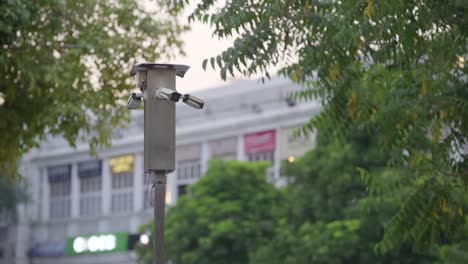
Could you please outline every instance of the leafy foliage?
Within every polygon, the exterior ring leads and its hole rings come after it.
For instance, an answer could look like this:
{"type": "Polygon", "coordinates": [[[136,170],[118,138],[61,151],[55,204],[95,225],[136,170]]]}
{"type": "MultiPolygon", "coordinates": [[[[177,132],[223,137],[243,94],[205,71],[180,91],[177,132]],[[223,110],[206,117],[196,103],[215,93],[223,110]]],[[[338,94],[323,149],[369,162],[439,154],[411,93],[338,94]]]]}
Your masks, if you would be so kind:
{"type": "Polygon", "coordinates": [[[19,181],[14,182],[10,181],[5,177],[0,177],[0,212],[2,209],[6,210],[10,212],[15,212],[16,208],[14,207],[18,204],[27,200],[28,196],[26,190],[27,186],[25,182],[19,181]]]}
{"type": "MultiPolygon", "coordinates": [[[[284,173],[288,175],[290,184],[282,190],[275,190],[263,181],[264,169],[257,172],[262,184],[254,183],[250,170],[259,165],[234,162],[227,163],[216,161],[211,164],[208,174],[192,187],[188,195],[180,199],[175,207],[169,210],[166,235],[171,259],[176,263],[270,263],[274,264],[305,263],[434,263],[438,253],[436,249],[414,253],[407,242],[381,255],[374,250],[375,244],[382,238],[385,221],[394,213],[412,189],[404,184],[395,192],[395,186],[408,181],[407,173],[385,168],[387,156],[373,142],[373,137],[357,129],[349,132],[345,143],[319,133],[317,147],[293,163],[283,164],[284,173]],[[232,214],[245,216],[233,219],[232,214]],[[369,173],[376,176],[367,179],[369,173]],[[241,250],[239,245],[248,245],[241,250]]],[[[151,263],[151,246],[141,247],[137,250],[142,263],[151,263]]],[[[142,226],[141,231],[151,230],[152,224],[142,226]]],[[[445,251],[457,249],[457,243],[445,251]]]]}
{"type": "MultiPolygon", "coordinates": [[[[435,243],[445,243],[464,220],[456,212],[467,205],[459,198],[465,193],[468,180],[467,162],[468,110],[467,68],[465,62],[467,57],[468,5],[466,1],[452,0],[402,1],[398,0],[384,1],[365,0],[341,1],[304,0],[298,1],[261,1],[243,0],[226,2],[210,0],[203,0],[188,18],[210,24],[216,37],[225,38],[236,36],[233,46],[220,54],[203,62],[203,66],[218,69],[223,80],[228,74],[249,76],[260,73],[269,78],[268,69],[272,66],[281,66],[280,73],[303,85],[304,89],[295,95],[296,100],[320,99],[324,106],[322,113],[312,118],[308,127],[318,128],[329,136],[344,139],[351,127],[360,126],[370,134],[382,135],[375,144],[391,156],[388,165],[398,172],[407,171],[404,181],[409,188],[408,197],[386,225],[384,238],[377,248],[385,253],[405,241],[414,240],[417,247],[435,243]]],[[[183,9],[184,1],[165,0],[176,12],[183,9]]],[[[370,173],[370,178],[379,178],[370,173]]]]}
{"type": "Polygon", "coordinates": [[[360,222],[356,220],[348,220],[344,221],[335,221],[328,223],[319,222],[312,224],[308,222],[304,224],[296,231],[291,231],[287,225],[279,225],[277,232],[277,236],[273,242],[266,244],[257,251],[253,259],[250,263],[272,263],[276,264],[284,263],[288,264],[297,263],[349,263],[355,260],[352,256],[359,240],[357,232],[355,232],[359,227],[360,222]]]}
{"type": "Polygon", "coordinates": [[[254,256],[253,263],[431,263],[434,259],[426,251],[418,254],[411,252],[409,244],[403,244],[380,255],[374,249],[375,244],[382,238],[384,223],[396,210],[408,193],[408,188],[398,188],[399,192],[394,192],[394,185],[407,178],[405,173],[385,168],[388,154],[381,152],[375,142],[375,137],[363,132],[361,128],[349,131],[344,142],[331,138],[325,133],[319,131],[316,148],[291,164],[284,163],[284,173],[290,176],[290,184],[286,189],[288,206],[283,213],[283,217],[277,226],[275,238],[261,247],[254,256]],[[366,184],[366,178],[358,172],[374,175],[375,184],[366,184]]]}
{"type": "MultiPolygon", "coordinates": [[[[189,187],[189,194],[180,198],[175,206],[169,210],[166,221],[166,245],[168,258],[178,264],[191,263],[248,263],[250,254],[260,245],[260,241],[264,241],[272,237],[279,207],[283,205],[280,191],[266,181],[266,164],[252,164],[235,161],[227,161],[215,160],[210,162],[208,171],[197,183],[189,187]]],[[[152,263],[151,244],[145,247],[139,246],[138,251],[141,263],[152,263]]],[[[142,230],[153,230],[152,225],[142,226],[142,230]]]]}
{"type": "Polygon", "coordinates": [[[178,23],[175,17],[165,15],[165,7],[161,6],[157,12],[153,12],[133,1],[67,1],[53,0],[47,1],[13,0],[0,2],[0,77],[0,168],[4,175],[12,177],[16,174],[16,162],[21,155],[32,148],[37,147],[47,134],[64,137],[73,147],[79,141],[89,141],[92,149],[109,144],[112,129],[124,126],[128,119],[128,113],[122,105],[133,84],[128,75],[132,65],[140,61],[153,61],[170,57],[180,51],[181,43],[177,37],[186,29],[178,23]]]}
{"type": "MultiPolygon", "coordinates": [[[[468,262],[468,239],[467,241],[468,233],[468,217],[463,213],[468,210],[468,206],[466,206],[462,210],[461,207],[456,213],[460,215],[460,216],[464,215],[463,225],[459,225],[453,232],[454,233],[453,238],[450,242],[443,246],[439,248],[440,263],[464,263],[468,262]]],[[[468,194],[465,193],[463,197],[466,205],[468,205],[468,194]]]]}
{"type": "Polygon", "coordinates": [[[27,192],[27,188],[28,186],[24,179],[15,180],[15,181],[6,177],[0,177],[0,222],[2,222],[2,225],[9,225],[13,223],[17,220],[17,207],[20,203],[27,202],[30,198],[27,192]]]}

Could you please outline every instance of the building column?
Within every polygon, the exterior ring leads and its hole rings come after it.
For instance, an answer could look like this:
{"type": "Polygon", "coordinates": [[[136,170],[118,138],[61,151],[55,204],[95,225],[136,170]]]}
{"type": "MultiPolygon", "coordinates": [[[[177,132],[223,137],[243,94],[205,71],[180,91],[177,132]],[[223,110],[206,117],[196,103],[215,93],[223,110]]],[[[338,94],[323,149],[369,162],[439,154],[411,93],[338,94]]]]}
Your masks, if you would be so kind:
{"type": "Polygon", "coordinates": [[[32,202],[27,205],[28,211],[28,219],[41,219],[40,211],[41,209],[41,203],[43,202],[41,199],[41,190],[40,190],[42,186],[41,177],[41,173],[40,168],[34,165],[30,165],[29,173],[28,174],[30,175],[29,180],[32,184],[30,187],[32,191],[32,202]]]}
{"type": "Polygon", "coordinates": [[[76,164],[72,164],[71,175],[71,218],[74,219],[79,217],[80,213],[80,183],[78,175],[78,165],[76,164]]]}
{"type": "Polygon", "coordinates": [[[167,175],[167,183],[166,187],[167,189],[166,191],[169,196],[169,201],[167,198],[166,200],[166,204],[171,205],[175,205],[177,198],[177,180],[176,169],[175,171],[167,175]]]}
{"type": "Polygon", "coordinates": [[[206,172],[208,168],[208,161],[210,158],[211,154],[209,149],[209,145],[207,141],[206,140],[201,143],[201,150],[200,163],[201,175],[203,176],[206,172]]]}
{"type": "Polygon", "coordinates": [[[39,191],[42,185],[40,174],[40,169],[29,160],[26,159],[22,165],[20,165],[20,173],[24,175],[30,184],[29,187],[31,198],[31,202],[18,204],[16,207],[17,216],[16,221],[16,236],[14,241],[15,245],[15,257],[14,264],[28,264],[29,260],[27,253],[32,244],[30,230],[31,219],[40,219],[39,213],[41,202],[41,198],[39,194],[39,191]]]}
{"type": "Polygon", "coordinates": [[[144,179],[143,158],[143,154],[138,152],[135,156],[134,169],[134,175],[133,196],[133,203],[134,211],[138,212],[142,210],[143,208],[143,195],[145,191],[144,188],[144,179]]]}
{"type": "Polygon", "coordinates": [[[275,185],[280,184],[280,179],[281,159],[281,155],[280,157],[281,151],[281,146],[280,142],[281,138],[281,131],[280,127],[276,127],[275,130],[275,143],[274,162],[274,183],[275,185]]]}
{"type": "MultiPolygon", "coordinates": [[[[144,203],[144,174],[143,153],[137,152],[135,155],[133,166],[134,166],[133,171],[133,188],[132,192],[133,198],[133,211],[138,212],[142,211],[144,206],[143,201],[144,203]]],[[[133,213],[129,218],[129,233],[138,233],[138,230],[141,223],[139,215],[133,213]]]]}
{"type": "Polygon", "coordinates": [[[49,222],[50,214],[50,204],[49,187],[47,171],[45,168],[39,168],[39,182],[40,186],[39,191],[39,197],[38,202],[39,200],[38,209],[38,217],[42,224],[36,227],[36,231],[37,239],[45,241],[48,239],[48,230],[44,224],[49,222]]]}
{"type": "MultiPolygon", "coordinates": [[[[73,219],[77,219],[80,215],[80,184],[78,174],[78,166],[76,163],[71,165],[71,194],[70,196],[71,202],[70,218],[73,220],[73,219]]],[[[73,236],[78,234],[78,224],[74,221],[70,221],[67,225],[67,232],[68,236],[73,236]]]]}
{"type": "Polygon", "coordinates": [[[18,222],[16,226],[15,254],[14,258],[16,264],[25,264],[29,263],[29,259],[27,255],[28,250],[31,245],[30,242],[30,229],[25,204],[21,204],[17,206],[17,218],[18,222]]]}
{"type": "Polygon", "coordinates": [[[247,159],[246,154],[245,156],[244,143],[244,135],[242,134],[237,136],[237,160],[242,161],[246,161],[247,159]]]}
{"type": "Polygon", "coordinates": [[[98,226],[98,230],[101,234],[109,231],[109,222],[106,216],[110,215],[111,203],[111,186],[112,182],[110,169],[109,164],[109,158],[102,158],[102,178],[101,201],[101,213],[103,217],[100,218],[98,226]]]}
{"type": "Polygon", "coordinates": [[[105,157],[102,161],[102,186],[101,199],[102,205],[101,203],[102,215],[105,215],[103,216],[109,215],[111,207],[111,186],[112,182],[110,169],[109,166],[109,159],[105,157]]]}
{"type": "Polygon", "coordinates": [[[175,171],[170,173],[167,176],[166,195],[166,205],[174,205],[175,203],[176,186],[175,188],[176,178],[175,171]]]}
{"type": "Polygon", "coordinates": [[[47,223],[49,219],[50,215],[50,195],[48,178],[47,171],[45,168],[41,168],[41,181],[42,187],[41,198],[41,216],[42,222],[47,223]]]}
{"type": "MultiPolygon", "coordinates": [[[[143,153],[136,153],[135,156],[133,166],[134,166],[133,171],[133,188],[132,192],[133,198],[133,212],[140,212],[143,208],[143,195],[144,191],[143,189],[144,175],[143,170],[144,172],[143,165],[143,153]]],[[[137,233],[140,225],[140,217],[136,214],[132,214],[129,218],[129,223],[130,229],[128,230],[132,233],[137,233]]]]}

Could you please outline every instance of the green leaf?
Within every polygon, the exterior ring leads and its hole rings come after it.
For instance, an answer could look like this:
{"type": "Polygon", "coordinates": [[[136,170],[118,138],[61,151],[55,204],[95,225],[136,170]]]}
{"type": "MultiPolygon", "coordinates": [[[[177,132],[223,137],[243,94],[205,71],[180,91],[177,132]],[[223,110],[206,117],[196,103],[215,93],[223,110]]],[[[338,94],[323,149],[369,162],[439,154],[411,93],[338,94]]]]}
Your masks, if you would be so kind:
{"type": "Polygon", "coordinates": [[[215,69],[215,58],[213,57],[210,58],[210,63],[212,68],[215,69]]]}
{"type": "Polygon", "coordinates": [[[223,70],[222,67],[223,69],[222,59],[221,55],[218,55],[216,58],[216,62],[218,66],[221,70],[221,71],[223,70]]]}

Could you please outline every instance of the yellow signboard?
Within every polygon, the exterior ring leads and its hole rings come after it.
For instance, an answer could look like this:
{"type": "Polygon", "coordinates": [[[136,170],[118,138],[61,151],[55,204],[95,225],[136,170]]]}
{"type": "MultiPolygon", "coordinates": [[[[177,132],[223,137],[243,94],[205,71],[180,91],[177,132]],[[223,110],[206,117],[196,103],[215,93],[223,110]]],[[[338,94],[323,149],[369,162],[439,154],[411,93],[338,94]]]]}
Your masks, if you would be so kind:
{"type": "Polygon", "coordinates": [[[123,156],[115,157],[109,160],[109,165],[111,169],[112,174],[129,173],[133,173],[134,156],[132,155],[127,155],[123,156]]]}

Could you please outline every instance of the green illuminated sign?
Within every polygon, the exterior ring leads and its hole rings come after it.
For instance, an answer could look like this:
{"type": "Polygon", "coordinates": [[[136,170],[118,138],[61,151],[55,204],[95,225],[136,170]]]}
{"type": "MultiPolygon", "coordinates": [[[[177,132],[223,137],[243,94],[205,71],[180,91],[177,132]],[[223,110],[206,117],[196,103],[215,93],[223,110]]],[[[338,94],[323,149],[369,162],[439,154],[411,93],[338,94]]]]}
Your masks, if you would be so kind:
{"type": "Polygon", "coordinates": [[[86,235],[74,237],[67,240],[65,256],[83,255],[105,253],[126,251],[128,248],[128,233],[112,233],[110,234],[102,234],[86,235]]]}

